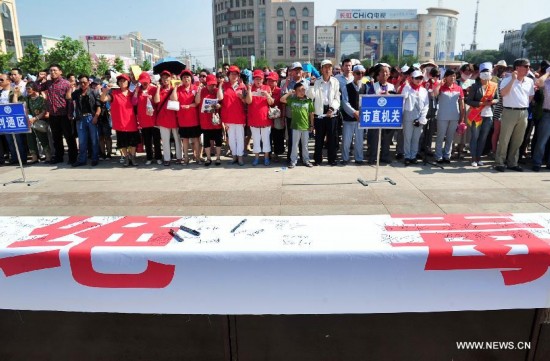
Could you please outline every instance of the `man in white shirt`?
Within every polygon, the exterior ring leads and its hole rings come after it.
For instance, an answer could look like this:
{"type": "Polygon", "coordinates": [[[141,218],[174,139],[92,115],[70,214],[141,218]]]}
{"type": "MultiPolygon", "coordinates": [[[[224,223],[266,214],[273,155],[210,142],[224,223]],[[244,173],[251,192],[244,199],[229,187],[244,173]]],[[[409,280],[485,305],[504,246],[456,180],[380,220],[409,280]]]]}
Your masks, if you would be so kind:
{"type": "Polygon", "coordinates": [[[337,165],[336,161],[338,144],[338,120],[339,118],[338,111],[340,107],[340,91],[339,82],[332,75],[332,62],[326,59],[321,62],[321,71],[322,77],[316,80],[315,84],[307,90],[307,96],[314,101],[315,114],[314,117],[315,141],[315,148],[314,155],[315,165],[320,165],[322,161],[322,153],[325,137],[327,138],[328,146],[327,156],[329,164],[333,166],[337,165]]]}
{"type": "Polygon", "coordinates": [[[523,139],[528,122],[528,107],[534,96],[534,81],[527,76],[530,68],[530,63],[528,59],[520,58],[514,61],[512,75],[503,79],[500,84],[500,93],[503,100],[503,109],[501,121],[501,128],[495,158],[495,170],[501,172],[505,172],[504,160],[506,159],[508,169],[520,172],[524,170],[518,165],[519,155],[519,149],[523,141],[523,139]]]}
{"type": "Polygon", "coordinates": [[[23,80],[22,79],[22,70],[19,68],[12,68],[10,72],[11,88],[13,90],[17,87],[19,87],[21,94],[26,97],[27,96],[26,89],[26,85],[27,83],[23,80]]]}

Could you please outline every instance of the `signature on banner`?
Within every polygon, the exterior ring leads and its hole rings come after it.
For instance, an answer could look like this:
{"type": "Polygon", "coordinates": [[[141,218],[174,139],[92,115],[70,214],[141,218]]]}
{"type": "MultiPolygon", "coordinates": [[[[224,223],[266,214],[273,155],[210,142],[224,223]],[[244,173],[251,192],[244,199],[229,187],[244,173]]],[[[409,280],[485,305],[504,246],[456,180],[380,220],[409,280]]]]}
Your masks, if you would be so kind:
{"type": "Polygon", "coordinates": [[[428,247],[429,252],[425,267],[428,271],[497,269],[501,271],[504,282],[506,286],[528,283],[539,279],[547,272],[550,265],[550,240],[537,237],[532,231],[545,228],[538,223],[525,223],[514,221],[510,215],[446,215],[444,216],[407,216],[393,217],[401,220],[402,225],[384,227],[391,234],[402,232],[419,232],[423,242],[391,243],[393,247],[428,247]],[[457,255],[461,247],[475,249],[475,255],[457,255]]]}

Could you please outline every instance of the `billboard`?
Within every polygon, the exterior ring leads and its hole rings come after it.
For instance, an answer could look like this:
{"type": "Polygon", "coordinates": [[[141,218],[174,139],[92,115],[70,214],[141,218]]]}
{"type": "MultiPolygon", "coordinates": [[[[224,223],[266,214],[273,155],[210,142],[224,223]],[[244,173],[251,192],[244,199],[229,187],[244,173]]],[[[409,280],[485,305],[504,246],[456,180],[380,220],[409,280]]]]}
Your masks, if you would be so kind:
{"type": "Polygon", "coordinates": [[[418,31],[403,31],[402,34],[403,39],[402,40],[402,56],[412,56],[416,57],[418,53],[419,33],[418,31]]]}
{"type": "Polygon", "coordinates": [[[335,48],[336,32],[336,27],[332,26],[316,26],[315,55],[316,59],[335,58],[336,56],[335,48]]]}
{"type": "Polygon", "coordinates": [[[380,47],[381,31],[365,31],[363,34],[364,54],[363,58],[371,59],[380,59],[380,47]]]}
{"type": "Polygon", "coordinates": [[[340,60],[348,58],[355,58],[359,59],[361,43],[361,32],[355,31],[340,31],[340,60]]]}
{"type": "Polygon", "coordinates": [[[405,20],[416,19],[417,15],[417,9],[354,9],[352,10],[337,10],[336,15],[336,20],[360,20],[367,19],[390,20],[405,20]]]}

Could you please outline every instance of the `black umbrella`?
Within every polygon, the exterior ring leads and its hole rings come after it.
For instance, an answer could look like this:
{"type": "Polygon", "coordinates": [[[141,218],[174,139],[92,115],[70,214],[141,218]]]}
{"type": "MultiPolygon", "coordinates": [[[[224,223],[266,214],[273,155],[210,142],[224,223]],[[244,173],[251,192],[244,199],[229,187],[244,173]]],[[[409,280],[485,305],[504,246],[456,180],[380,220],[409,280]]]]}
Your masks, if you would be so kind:
{"type": "Polygon", "coordinates": [[[173,57],[167,57],[161,59],[154,64],[153,70],[154,74],[159,74],[163,71],[166,70],[173,74],[179,74],[187,67],[181,61],[173,57]]]}

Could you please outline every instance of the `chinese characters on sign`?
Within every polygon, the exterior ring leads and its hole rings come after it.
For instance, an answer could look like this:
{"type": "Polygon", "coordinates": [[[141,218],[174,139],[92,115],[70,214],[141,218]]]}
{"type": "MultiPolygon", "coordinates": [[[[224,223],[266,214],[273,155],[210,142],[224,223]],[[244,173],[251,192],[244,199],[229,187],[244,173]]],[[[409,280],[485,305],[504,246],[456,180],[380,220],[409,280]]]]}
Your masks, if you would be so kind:
{"type": "Polygon", "coordinates": [[[361,98],[361,105],[360,120],[359,128],[385,128],[398,129],[402,128],[402,120],[403,98],[401,95],[363,95],[361,98]]]}
{"type": "Polygon", "coordinates": [[[537,237],[531,230],[539,230],[545,227],[535,223],[523,223],[514,221],[511,216],[495,215],[472,216],[464,215],[447,215],[429,217],[407,216],[398,217],[403,225],[399,226],[385,226],[386,230],[391,234],[397,232],[419,232],[423,242],[408,242],[390,243],[395,247],[428,247],[429,254],[424,269],[428,271],[459,270],[480,270],[495,269],[500,271],[506,286],[528,283],[539,279],[547,272],[550,265],[550,241],[537,237]]]}
{"type": "Polygon", "coordinates": [[[27,133],[29,132],[29,128],[25,111],[24,104],[8,104],[0,105],[0,134],[8,134],[27,133]]]}

